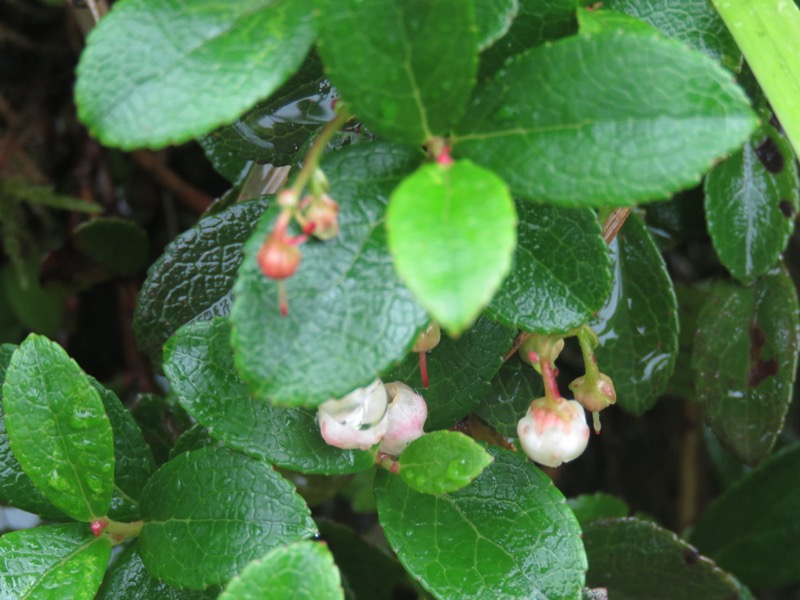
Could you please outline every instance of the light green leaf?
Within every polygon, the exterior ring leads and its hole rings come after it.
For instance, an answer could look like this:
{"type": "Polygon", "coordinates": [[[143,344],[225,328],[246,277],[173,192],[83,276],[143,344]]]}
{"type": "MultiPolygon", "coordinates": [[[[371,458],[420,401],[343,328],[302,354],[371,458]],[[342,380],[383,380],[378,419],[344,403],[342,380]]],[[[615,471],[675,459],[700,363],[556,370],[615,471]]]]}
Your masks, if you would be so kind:
{"type": "Polygon", "coordinates": [[[32,333],[19,347],[11,358],[3,388],[3,402],[6,426],[14,455],[35,486],[58,508],[75,520],[89,521],[105,515],[109,509],[114,483],[114,450],[112,429],[99,394],[81,369],[57,343],[32,333]]]}
{"type": "Polygon", "coordinates": [[[695,373],[695,389],[705,418],[721,442],[741,460],[751,465],[756,464],[769,454],[781,429],[791,400],[800,346],[800,326],[798,298],[792,281],[784,269],[779,266],[747,288],[723,282],[717,283],[709,295],[700,315],[692,362],[695,373]]]}
{"type": "Polygon", "coordinates": [[[236,274],[242,259],[242,246],[252,232],[258,218],[265,210],[271,198],[264,198],[236,204],[221,212],[204,217],[193,227],[182,233],[166,247],[163,254],[150,268],[139,295],[133,325],[139,347],[150,355],[152,361],[158,365],[162,359],[162,346],[179,327],[187,323],[206,320],[216,316],[228,316],[232,302],[231,292],[236,274]]]}
{"type": "Polygon", "coordinates": [[[574,513],[579,523],[584,527],[588,524],[599,519],[621,518],[625,517],[629,514],[630,510],[625,501],[615,496],[600,492],[591,495],[587,494],[581,495],[567,500],[568,504],[574,513]]]}
{"type": "Polygon", "coordinates": [[[86,524],[70,524],[45,526],[7,533],[0,538],[0,597],[10,599],[62,600],[67,597],[73,600],[92,600],[102,580],[111,552],[111,544],[106,537],[95,538],[86,524]]]}
{"type": "Polygon", "coordinates": [[[609,598],[624,600],[674,600],[678,598],[694,598],[706,600],[728,600],[739,597],[735,581],[706,557],[702,556],[691,546],[678,538],[675,534],[652,523],[631,518],[594,521],[583,526],[583,536],[589,563],[586,583],[591,587],[603,587],[607,589],[609,598]]]}
{"type": "Polygon", "coordinates": [[[289,316],[281,317],[276,282],[265,277],[258,265],[255,256],[272,227],[276,211],[266,214],[245,247],[245,256],[235,288],[235,299],[231,317],[234,327],[232,339],[239,373],[257,399],[293,406],[315,406],[330,398],[338,398],[371,381],[382,371],[402,358],[413,343],[416,333],[430,319],[395,274],[386,245],[383,223],[387,197],[397,182],[418,164],[418,152],[384,143],[364,143],[328,155],[321,164],[330,182],[330,196],[340,203],[338,237],[326,242],[313,240],[302,247],[302,261],[296,273],[285,282],[289,301],[289,316]]]}
{"type": "Polygon", "coordinates": [[[289,483],[278,475],[269,464],[226,449],[204,448],[181,454],[166,464],[153,475],[142,493],[141,513],[145,522],[138,542],[143,562],[152,575],[172,585],[194,589],[202,589],[211,584],[223,583],[252,560],[274,547],[309,537],[316,532],[308,508],[289,483]]]}
{"type": "Polygon", "coordinates": [[[616,389],[618,406],[634,414],[642,414],[653,406],[672,376],[678,349],[678,327],[677,304],[671,280],[663,260],[652,238],[638,218],[632,214],[610,246],[614,286],[605,306],[590,324],[599,336],[600,346],[594,351],[600,369],[612,378],[616,389]]]}
{"type": "Polygon", "coordinates": [[[435,136],[445,136],[459,119],[474,84],[477,68],[478,41],[472,0],[407,0],[399,4],[393,0],[320,0],[316,22],[320,37],[318,45],[328,76],[357,117],[378,134],[394,140],[411,144],[423,144],[435,136]]]}
{"type": "Polygon", "coordinates": [[[659,35],[657,29],[644,21],[624,13],[604,8],[596,8],[588,7],[578,9],[577,15],[579,24],[579,31],[581,35],[592,35],[614,30],[624,31],[630,33],[659,35]]]}
{"type": "Polygon", "coordinates": [[[712,4],[706,0],[607,0],[602,3],[604,8],[622,12],[642,20],[656,28],[665,36],[674,38],[720,62],[724,66],[735,72],[739,70],[742,60],[741,52],[712,4]]]}
{"type": "Polygon", "coordinates": [[[587,565],[577,521],[550,479],[522,456],[490,446],[489,451],[496,459],[470,486],[450,494],[439,495],[421,494],[408,487],[399,476],[383,471],[376,473],[376,488],[379,518],[389,543],[409,572],[438,598],[476,599],[480,598],[537,599],[557,598],[567,600],[579,600],[587,565]]]}
{"type": "Polygon", "coordinates": [[[427,164],[401,182],[392,193],[386,223],[389,247],[398,272],[411,290],[441,326],[453,335],[461,334],[472,324],[497,290],[510,269],[516,238],[516,216],[513,202],[504,183],[492,173],[467,160],[455,162],[451,165],[427,164]]]}
{"type": "Polygon", "coordinates": [[[474,159],[503,177],[517,197],[563,205],[620,206],[661,199],[673,192],[696,184],[714,160],[735,149],[746,140],[758,122],[743,91],[734,84],[730,74],[713,61],[673,40],[618,32],[572,37],[528,51],[510,60],[499,73],[475,92],[454,141],[454,154],[474,159]]]}
{"type": "Polygon", "coordinates": [[[519,215],[518,240],[511,271],[489,306],[488,315],[508,326],[531,332],[565,332],[586,322],[603,306],[611,290],[612,283],[608,253],[596,216],[591,209],[563,208],[520,201],[515,204],[519,215]]]}
{"type": "Polygon", "coordinates": [[[140,147],[158,148],[192,139],[234,120],[257,101],[270,95],[300,66],[315,39],[310,17],[312,0],[244,0],[232,3],[215,0],[196,0],[190,3],[169,0],[155,4],[147,0],[125,0],[115,4],[112,10],[91,32],[77,69],[76,98],[79,116],[94,136],[106,145],[129,149],[140,147]]]}
{"type": "Polygon", "coordinates": [[[496,41],[507,33],[519,11],[519,0],[473,0],[475,9],[478,32],[479,47],[482,52],[496,41]]]}
{"type": "Polygon", "coordinates": [[[510,329],[481,317],[472,328],[456,340],[442,335],[440,343],[426,356],[430,387],[423,389],[419,372],[419,361],[417,353],[409,353],[400,365],[383,375],[384,382],[401,381],[420,392],[425,399],[428,407],[428,417],[424,428],[429,431],[453,426],[458,420],[465,416],[478,405],[489,387],[491,380],[503,364],[502,357],[512,345],[516,332],[510,329]]]}
{"type": "Polygon", "coordinates": [[[149,244],[146,232],[138,225],[131,220],[116,218],[98,218],[82,224],[73,231],[73,243],[78,250],[114,272],[123,275],[131,275],[143,269],[147,264],[149,257],[149,244]]]}
{"type": "Polygon", "coordinates": [[[118,556],[109,569],[96,600],[216,600],[220,592],[219,587],[211,587],[202,591],[175,588],[163,582],[158,580],[149,573],[143,564],[136,544],[131,544],[118,556]]]}
{"type": "Polygon", "coordinates": [[[318,542],[303,541],[273,549],[261,559],[257,559],[246,566],[240,575],[233,579],[220,596],[220,600],[284,600],[288,598],[295,600],[344,600],[344,594],[340,581],[340,574],[326,545],[318,542]]]}
{"type": "Polygon", "coordinates": [[[442,494],[454,492],[469,485],[493,461],[493,457],[479,444],[463,433],[452,431],[437,431],[425,435],[412,442],[401,454],[399,460],[399,475],[407,485],[416,491],[429,494],[442,494]]]}
{"type": "Polygon", "coordinates": [[[181,404],[188,413],[206,427],[210,435],[233,448],[283,467],[310,473],[351,473],[368,469],[374,464],[373,453],[355,450],[344,450],[327,445],[320,435],[314,412],[303,408],[290,409],[278,407],[251,397],[248,389],[236,375],[230,340],[231,326],[227,319],[218,318],[211,321],[193,323],[183,327],[168,342],[165,348],[164,370],[181,404]]]}
{"type": "Polygon", "coordinates": [[[705,179],[705,207],[708,230],[720,259],[733,276],[745,284],[752,283],[757,277],[766,273],[776,262],[786,247],[794,227],[795,218],[800,202],[800,181],[791,148],[785,138],[770,126],[766,126],[739,151],[715,167],[705,179]]]}
{"type": "Polygon", "coordinates": [[[800,544],[796,533],[800,527],[800,511],[797,506],[800,495],[800,444],[795,444],[771,457],[731,486],[702,514],[692,532],[690,539],[701,550],[748,585],[757,588],[778,588],[800,581],[800,574],[796,568],[800,561],[800,544]]]}

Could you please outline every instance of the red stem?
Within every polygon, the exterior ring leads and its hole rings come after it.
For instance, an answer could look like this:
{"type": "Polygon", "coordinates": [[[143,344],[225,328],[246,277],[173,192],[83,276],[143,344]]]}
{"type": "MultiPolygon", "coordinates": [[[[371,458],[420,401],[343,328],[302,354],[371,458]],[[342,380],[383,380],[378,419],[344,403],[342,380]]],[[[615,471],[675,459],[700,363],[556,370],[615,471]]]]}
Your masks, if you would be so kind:
{"type": "Polygon", "coordinates": [[[429,383],[427,367],[426,358],[426,352],[419,352],[419,363],[421,375],[423,386],[427,390],[429,383]]]}
{"type": "Polygon", "coordinates": [[[557,384],[553,368],[551,364],[548,360],[542,360],[540,364],[542,371],[542,376],[545,389],[545,395],[547,398],[556,400],[561,398],[557,384]]]}

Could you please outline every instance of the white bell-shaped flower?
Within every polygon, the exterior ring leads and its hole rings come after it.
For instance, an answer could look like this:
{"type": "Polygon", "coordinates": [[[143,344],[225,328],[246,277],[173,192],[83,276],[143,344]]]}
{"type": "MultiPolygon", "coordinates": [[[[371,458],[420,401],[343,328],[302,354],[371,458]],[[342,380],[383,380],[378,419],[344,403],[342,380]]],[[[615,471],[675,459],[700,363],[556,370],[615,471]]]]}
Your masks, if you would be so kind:
{"type": "Polygon", "coordinates": [[[325,402],[318,408],[318,421],[323,439],[330,445],[345,449],[355,449],[368,450],[382,439],[388,428],[387,408],[388,400],[387,391],[383,383],[378,379],[369,385],[355,390],[338,400],[333,399],[325,402]]]}
{"type": "Polygon", "coordinates": [[[423,435],[423,429],[427,416],[427,406],[424,399],[406,384],[398,382],[384,384],[391,400],[387,410],[388,428],[379,448],[381,452],[398,457],[408,444],[423,435]]]}
{"type": "Polygon", "coordinates": [[[577,401],[560,399],[556,402],[543,397],[533,401],[525,416],[518,421],[517,432],[522,448],[529,457],[536,462],[549,467],[557,467],[580,456],[587,446],[590,434],[583,407],[577,401]]]}

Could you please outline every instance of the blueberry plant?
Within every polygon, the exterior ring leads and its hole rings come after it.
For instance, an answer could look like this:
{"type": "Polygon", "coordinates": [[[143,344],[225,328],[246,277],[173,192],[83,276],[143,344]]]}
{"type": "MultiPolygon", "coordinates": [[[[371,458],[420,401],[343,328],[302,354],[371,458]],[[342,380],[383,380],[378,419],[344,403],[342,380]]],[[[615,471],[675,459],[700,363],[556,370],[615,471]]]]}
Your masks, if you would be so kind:
{"type": "MultiPolygon", "coordinates": [[[[47,330],[35,324],[0,349],[0,503],[37,514],[43,524],[0,537],[0,598],[359,598],[725,599],[787,593],[800,583],[800,445],[791,408],[800,340],[795,262],[784,260],[800,205],[800,13],[794,3],[775,0],[610,0],[585,6],[570,0],[117,0],[105,15],[104,2],[87,2],[96,17],[81,54],[74,91],[78,117],[100,144],[127,152],[197,142],[230,189],[170,241],[140,280],[147,258],[147,233],[133,221],[109,216],[79,217],[70,239],[77,252],[140,284],[132,324],[139,350],[148,357],[162,391],[149,399],[172,407],[178,433],[155,453],[154,435],[164,424],[135,416],[108,383],[88,375],[47,330]],[[682,517],[670,521],[641,495],[604,487],[593,472],[623,469],[644,441],[634,433],[653,413],[661,423],[660,453],[682,444],[675,476],[682,517]],[[264,183],[265,164],[290,168],[277,187],[264,183]],[[380,534],[375,545],[358,536],[356,512],[380,534]]],[[[0,197],[90,214],[97,206],[0,179],[0,197]]],[[[19,269],[4,268],[4,294],[19,269]]]]}

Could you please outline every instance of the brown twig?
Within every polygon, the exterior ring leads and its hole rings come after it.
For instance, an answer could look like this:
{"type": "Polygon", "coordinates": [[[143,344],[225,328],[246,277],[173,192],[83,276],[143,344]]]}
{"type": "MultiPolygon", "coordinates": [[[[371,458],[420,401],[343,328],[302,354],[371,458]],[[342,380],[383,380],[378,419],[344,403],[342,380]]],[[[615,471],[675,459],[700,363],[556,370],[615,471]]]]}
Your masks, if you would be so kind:
{"type": "Polygon", "coordinates": [[[95,21],[98,22],[104,15],[108,13],[109,8],[106,0],[86,0],[86,3],[95,21]]]}
{"type": "Polygon", "coordinates": [[[181,178],[159,159],[157,155],[149,151],[135,151],[131,155],[134,161],[147,172],[151,174],[156,181],[175,195],[176,199],[189,208],[200,213],[206,211],[213,201],[211,197],[196,188],[181,178]]]}

